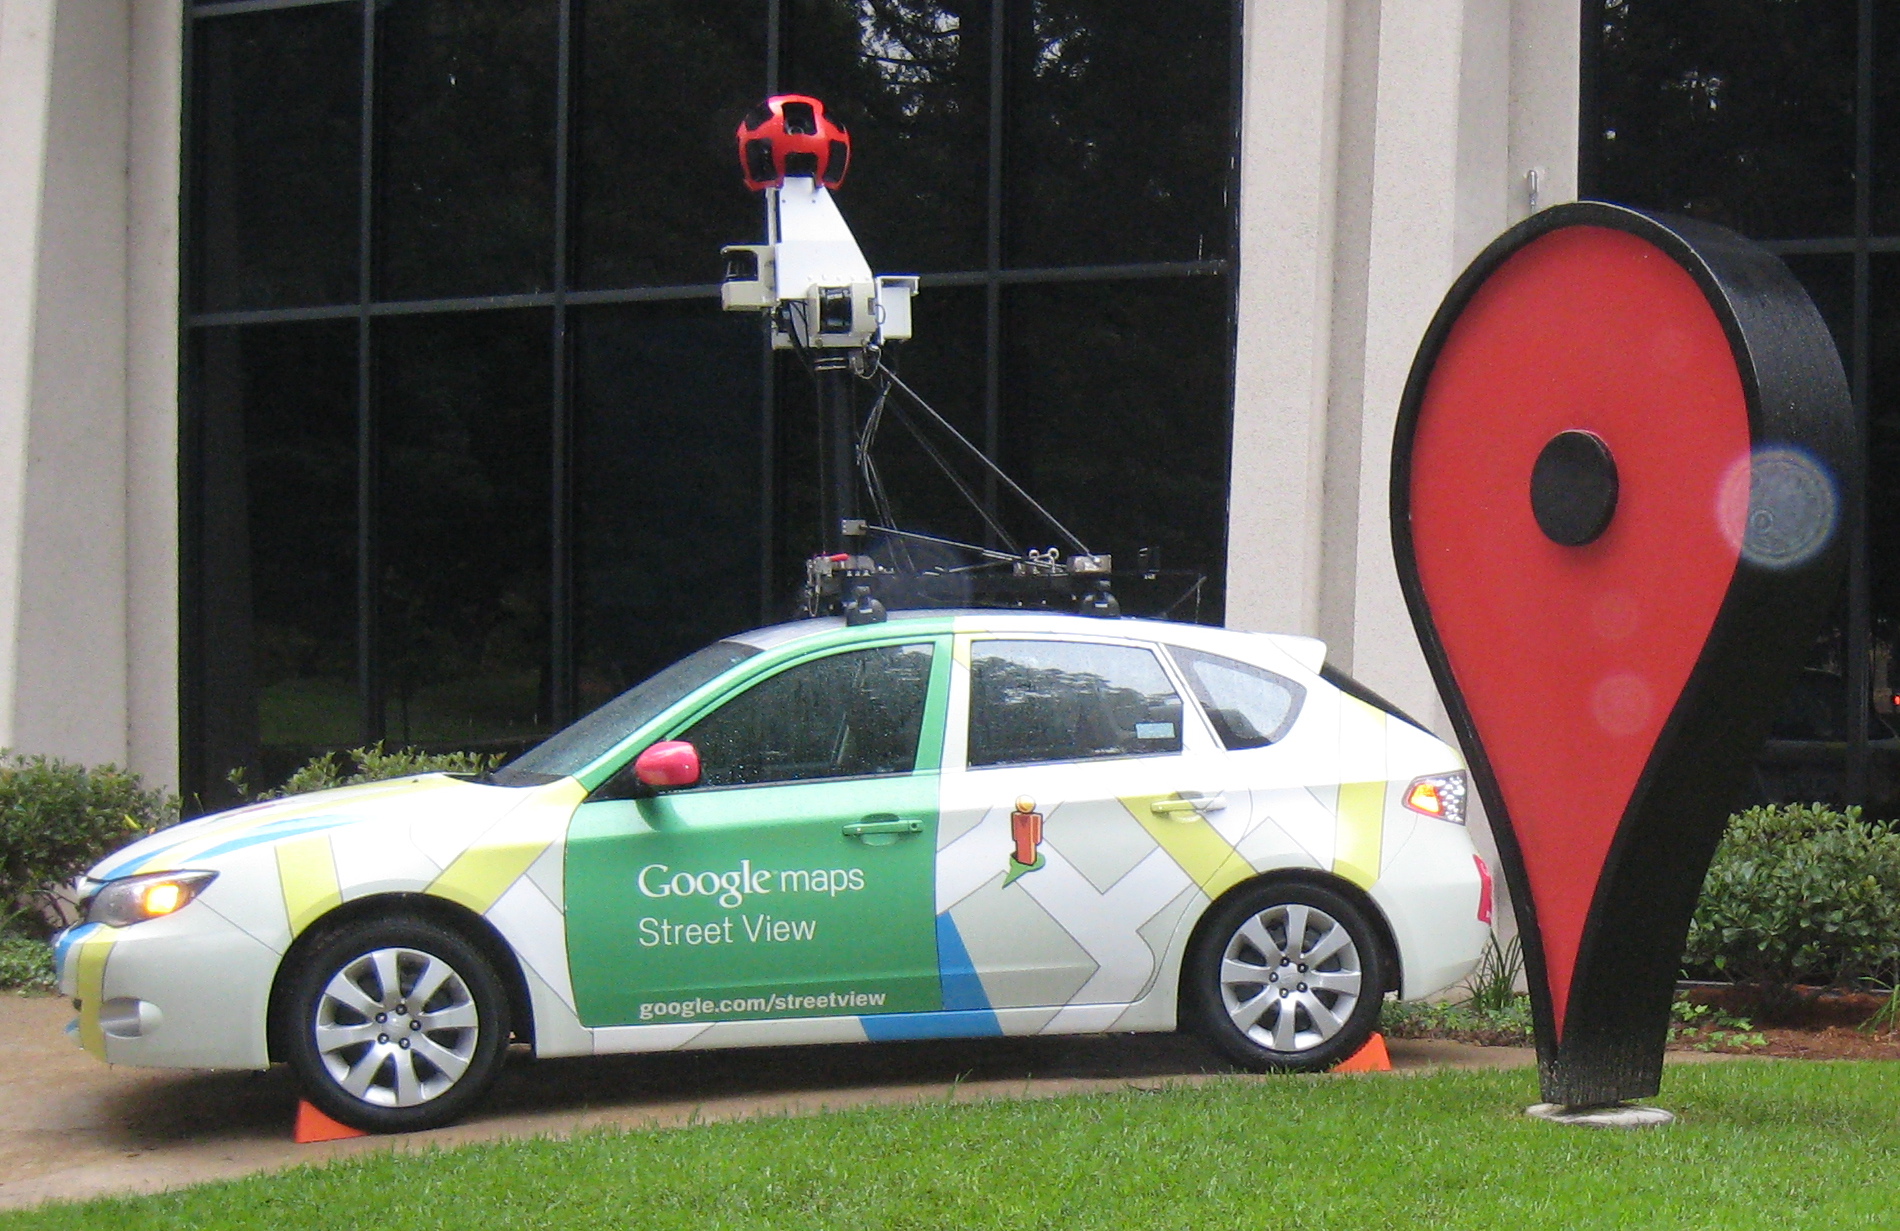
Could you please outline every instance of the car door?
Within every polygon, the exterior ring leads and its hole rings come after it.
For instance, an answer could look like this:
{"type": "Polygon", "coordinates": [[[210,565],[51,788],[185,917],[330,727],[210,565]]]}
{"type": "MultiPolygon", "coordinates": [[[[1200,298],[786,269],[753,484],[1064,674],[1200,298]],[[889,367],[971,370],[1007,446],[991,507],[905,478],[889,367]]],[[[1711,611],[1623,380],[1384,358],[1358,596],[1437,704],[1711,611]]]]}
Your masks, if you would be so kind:
{"type": "Polygon", "coordinates": [[[1033,1010],[1000,1025],[1000,1029],[1104,1030],[1154,983],[1181,914],[1205,895],[1200,886],[1245,872],[1217,824],[1245,827],[1248,793],[1228,791],[1227,771],[1211,734],[1184,703],[1180,685],[1154,646],[1127,641],[981,635],[959,638],[960,686],[953,702],[937,874],[939,923],[946,971],[960,964],[970,977],[944,982],[966,1001],[946,1007],[1033,1010]]]}
{"type": "Polygon", "coordinates": [[[941,1008],[933,911],[932,863],[937,819],[942,720],[948,683],[948,645],[927,637],[813,654],[773,671],[680,721],[668,736],[695,744],[703,767],[699,784],[646,798],[612,799],[618,777],[578,809],[569,834],[566,874],[570,966],[580,1019],[588,1026],[870,1014],[941,1008]]]}

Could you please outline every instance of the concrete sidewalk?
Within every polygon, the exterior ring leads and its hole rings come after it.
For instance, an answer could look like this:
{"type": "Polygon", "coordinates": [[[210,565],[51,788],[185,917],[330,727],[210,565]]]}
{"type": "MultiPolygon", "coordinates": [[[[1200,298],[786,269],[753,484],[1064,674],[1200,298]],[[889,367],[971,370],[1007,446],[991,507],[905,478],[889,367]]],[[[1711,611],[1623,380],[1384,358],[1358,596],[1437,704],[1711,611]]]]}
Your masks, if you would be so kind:
{"type": "MultiPolygon", "coordinates": [[[[505,1137],[560,1136],[588,1127],[661,1127],[758,1115],[806,1114],[867,1104],[951,1098],[1033,1097],[1201,1080],[1233,1071],[1197,1041],[1184,1035],[968,1040],[683,1053],[511,1063],[490,1100],[467,1122],[435,1132],[298,1146],[289,1139],[297,1095],[282,1066],[264,1074],[111,1068],[92,1060],[62,1032],[72,1010],[62,999],[0,993],[0,1208],[111,1194],[147,1192],[374,1150],[444,1146],[505,1137]]],[[[1471,1047],[1454,1043],[1395,1040],[1388,1046],[1398,1069],[1525,1067],[1535,1060],[1530,1049],[1471,1047]]]]}

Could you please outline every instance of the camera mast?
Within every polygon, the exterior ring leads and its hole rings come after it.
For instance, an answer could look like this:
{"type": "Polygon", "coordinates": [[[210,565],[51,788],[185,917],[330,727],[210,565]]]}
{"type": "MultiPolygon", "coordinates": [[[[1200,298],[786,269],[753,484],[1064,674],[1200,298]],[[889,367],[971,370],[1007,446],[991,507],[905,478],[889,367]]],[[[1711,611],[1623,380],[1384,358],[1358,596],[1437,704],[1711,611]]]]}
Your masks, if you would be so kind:
{"type": "Polygon", "coordinates": [[[766,239],[762,244],[726,246],[721,299],[725,310],[761,312],[769,320],[773,348],[795,352],[813,378],[823,438],[817,478],[824,535],[820,552],[808,559],[800,606],[809,615],[842,614],[851,625],[881,621],[888,607],[978,605],[1067,610],[1108,618],[1120,613],[1111,585],[1112,558],[1091,550],[884,363],[885,347],[912,336],[911,301],[919,285],[914,275],[875,275],[831,195],[843,183],[851,155],[850,135],[811,96],[778,94],[750,112],[736,131],[741,171],[747,188],[763,193],[766,239]],[[979,517],[998,547],[966,543],[900,527],[877,470],[874,450],[887,417],[905,429],[979,517]],[[1020,547],[946,454],[945,445],[1025,507],[1060,546],[1020,547]],[[950,555],[960,562],[919,567],[912,548],[950,555]],[[860,383],[871,390],[869,409],[858,418],[853,393],[860,383]],[[871,539],[886,547],[883,563],[871,554],[871,539]]]}

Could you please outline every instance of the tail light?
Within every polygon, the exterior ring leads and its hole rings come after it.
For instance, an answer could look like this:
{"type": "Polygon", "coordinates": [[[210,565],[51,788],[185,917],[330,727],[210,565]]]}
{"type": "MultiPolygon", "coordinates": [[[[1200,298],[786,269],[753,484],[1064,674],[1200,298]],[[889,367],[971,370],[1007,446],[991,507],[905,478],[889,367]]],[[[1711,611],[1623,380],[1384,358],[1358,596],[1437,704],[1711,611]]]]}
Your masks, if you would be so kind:
{"type": "Polygon", "coordinates": [[[1465,823],[1467,779],[1463,772],[1424,776],[1413,780],[1404,792],[1403,803],[1406,808],[1419,814],[1460,825],[1465,823]]]}

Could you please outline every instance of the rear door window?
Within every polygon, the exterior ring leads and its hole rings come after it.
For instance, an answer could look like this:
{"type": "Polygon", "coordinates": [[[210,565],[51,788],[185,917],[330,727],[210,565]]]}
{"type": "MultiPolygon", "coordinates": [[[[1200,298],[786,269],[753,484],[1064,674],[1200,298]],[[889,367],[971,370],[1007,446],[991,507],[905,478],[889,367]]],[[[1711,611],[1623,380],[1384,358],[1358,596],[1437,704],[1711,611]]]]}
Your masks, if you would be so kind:
{"type": "Polygon", "coordinates": [[[1182,750],[1182,701],[1154,653],[1144,647],[1042,640],[977,640],[971,648],[968,762],[971,768],[1176,753],[1182,750]]]}

